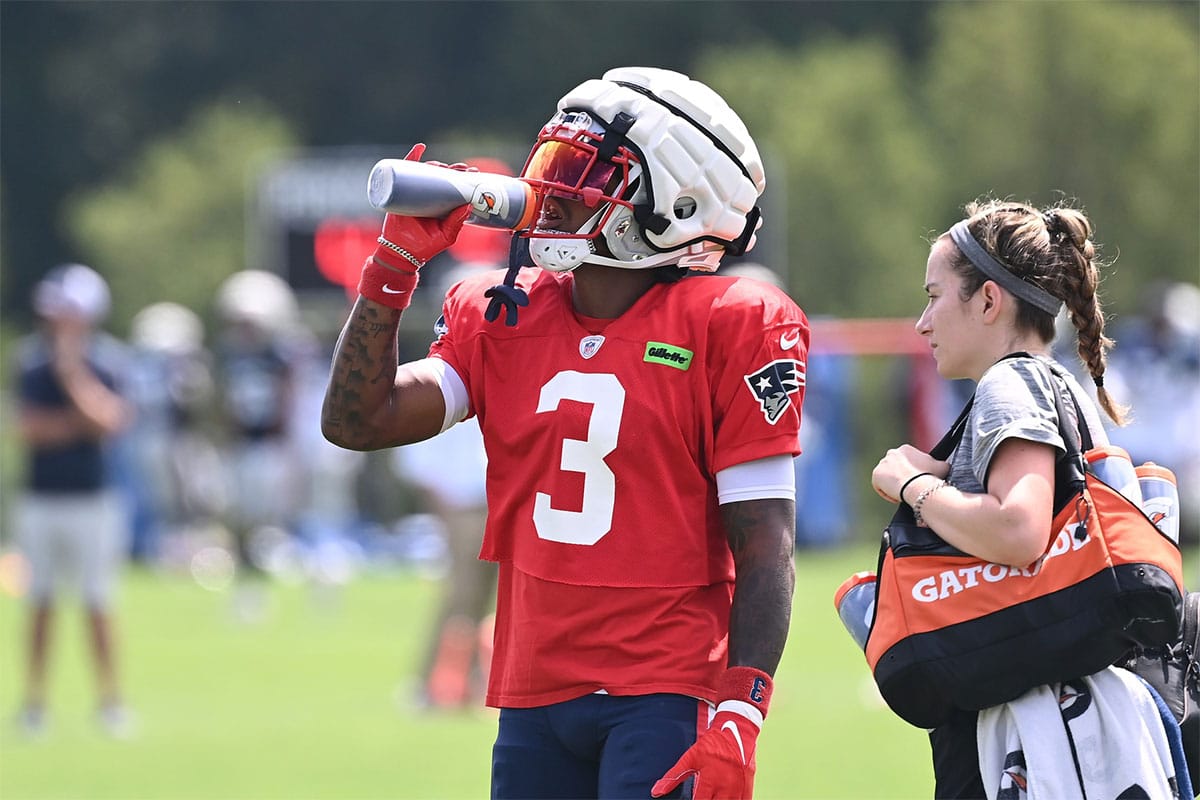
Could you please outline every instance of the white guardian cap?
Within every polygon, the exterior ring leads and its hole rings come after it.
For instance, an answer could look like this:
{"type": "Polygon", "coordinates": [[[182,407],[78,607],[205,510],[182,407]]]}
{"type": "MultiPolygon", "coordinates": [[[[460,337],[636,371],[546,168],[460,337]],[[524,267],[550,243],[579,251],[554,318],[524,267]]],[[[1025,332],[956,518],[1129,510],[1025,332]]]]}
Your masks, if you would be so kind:
{"type": "Polygon", "coordinates": [[[657,68],[631,67],[608,70],[601,79],[588,80],[566,94],[558,103],[558,111],[543,128],[520,176],[534,187],[539,210],[547,195],[582,201],[596,212],[578,232],[528,229],[531,259],[540,267],[554,271],[569,271],[582,263],[640,269],[672,264],[699,271],[715,271],[724,252],[740,255],[753,247],[762,215],[756,203],[766,186],[760,155],[743,121],[718,94],[707,86],[680,73],[657,68]],[[601,239],[611,256],[597,254],[596,241],[601,239]]]}

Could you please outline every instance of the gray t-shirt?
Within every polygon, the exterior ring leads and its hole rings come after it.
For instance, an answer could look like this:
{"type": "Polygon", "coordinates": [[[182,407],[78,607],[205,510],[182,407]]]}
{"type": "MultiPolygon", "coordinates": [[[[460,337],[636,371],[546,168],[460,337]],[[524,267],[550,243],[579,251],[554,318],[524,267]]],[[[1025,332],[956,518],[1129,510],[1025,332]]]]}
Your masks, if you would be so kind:
{"type": "Polygon", "coordinates": [[[948,482],[963,492],[982,493],[986,491],[986,480],[991,461],[1000,445],[1010,437],[1051,445],[1065,452],[1065,444],[1059,432],[1053,391],[1060,391],[1069,426],[1075,426],[1075,407],[1065,390],[1068,386],[1083,412],[1094,446],[1107,445],[1108,440],[1095,405],[1085,391],[1066,369],[1051,359],[1038,356],[1008,358],[997,362],[986,371],[977,386],[974,403],[962,440],[951,455],[948,482]],[[1050,366],[1056,377],[1052,380],[1046,366],[1050,366]]]}

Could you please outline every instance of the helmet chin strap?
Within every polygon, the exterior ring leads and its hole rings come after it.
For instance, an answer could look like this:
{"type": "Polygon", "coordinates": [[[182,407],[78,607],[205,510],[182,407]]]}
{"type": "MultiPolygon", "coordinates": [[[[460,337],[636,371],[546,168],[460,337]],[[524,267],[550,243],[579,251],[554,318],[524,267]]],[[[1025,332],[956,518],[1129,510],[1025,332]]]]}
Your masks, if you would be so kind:
{"type": "MultiPolygon", "coordinates": [[[[690,254],[679,250],[660,253],[653,253],[637,260],[623,260],[599,255],[595,251],[595,238],[568,239],[557,237],[538,237],[530,236],[529,241],[531,258],[538,267],[554,272],[570,272],[582,264],[587,264],[624,269],[647,269],[674,263],[690,254]]],[[[576,231],[576,235],[584,235],[594,230],[611,203],[606,203],[576,231]]]]}
{"type": "Polygon", "coordinates": [[[707,244],[696,244],[682,250],[654,254],[636,261],[626,261],[600,256],[592,252],[591,239],[557,240],[559,244],[570,245],[571,258],[558,258],[554,264],[550,260],[540,261],[534,254],[534,246],[540,242],[553,246],[556,240],[547,237],[525,238],[515,231],[510,241],[509,265],[504,281],[484,292],[490,301],[484,317],[489,322],[495,322],[501,311],[505,311],[505,326],[517,325],[518,308],[529,305],[528,294],[516,284],[516,279],[522,267],[529,261],[543,269],[555,272],[569,272],[584,263],[623,269],[644,269],[673,264],[681,269],[711,272],[718,268],[724,248],[707,244]],[[573,254],[577,247],[585,254],[576,259],[573,254]]]}
{"type": "MultiPolygon", "coordinates": [[[[538,267],[554,272],[569,272],[588,260],[595,252],[592,238],[538,237],[530,236],[529,241],[531,258],[538,267]]],[[[574,234],[578,236],[583,236],[595,229],[596,224],[611,204],[607,203],[598,208],[592,217],[586,220],[574,234]]]]}
{"type": "Polygon", "coordinates": [[[509,265],[503,282],[488,289],[483,295],[491,300],[484,314],[486,322],[494,322],[502,310],[506,312],[505,325],[511,327],[517,324],[518,309],[529,304],[528,295],[525,290],[516,285],[516,279],[521,269],[530,260],[528,241],[514,231],[510,240],[509,265]]]}
{"type": "Polygon", "coordinates": [[[569,246],[572,251],[579,249],[587,252],[580,258],[565,258],[566,254],[560,248],[554,259],[538,258],[536,246],[538,242],[549,242],[552,247],[554,240],[531,239],[530,255],[533,262],[542,269],[553,272],[569,272],[584,264],[631,270],[648,269],[668,265],[676,265],[683,269],[712,272],[717,269],[724,250],[720,248],[706,249],[698,244],[686,249],[654,254],[636,261],[626,261],[598,255],[591,251],[586,240],[569,240],[559,243],[569,246]]]}
{"type": "Polygon", "coordinates": [[[592,254],[585,258],[582,263],[594,265],[633,270],[642,269],[648,269],[675,263],[687,254],[677,250],[663,253],[659,253],[634,261],[625,261],[592,254]]]}

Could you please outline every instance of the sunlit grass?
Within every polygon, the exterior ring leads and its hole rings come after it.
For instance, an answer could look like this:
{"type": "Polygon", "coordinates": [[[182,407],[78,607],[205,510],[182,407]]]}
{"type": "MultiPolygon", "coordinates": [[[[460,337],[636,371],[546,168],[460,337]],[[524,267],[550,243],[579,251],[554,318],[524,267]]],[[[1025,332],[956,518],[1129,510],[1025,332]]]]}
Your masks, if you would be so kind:
{"type": "MultiPolygon", "coordinates": [[[[486,798],[495,715],[490,709],[433,716],[411,704],[413,678],[436,587],[421,575],[397,572],[362,576],[338,590],[276,583],[268,587],[263,618],[256,622],[239,621],[232,591],[207,591],[183,576],[133,570],[126,574],[119,609],[123,667],[130,701],[138,716],[138,734],[128,742],[105,739],[94,724],[92,693],[80,620],[74,608],[64,608],[55,642],[51,699],[51,728],[44,741],[28,742],[15,735],[12,719],[20,694],[23,605],[11,596],[0,598],[0,692],[6,716],[0,735],[0,795],[7,800],[42,798],[257,800],[279,798],[486,798]]],[[[879,706],[864,661],[832,611],[833,590],[849,572],[874,566],[873,547],[799,554],[793,630],[777,679],[776,695],[759,746],[758,798],[913,798],[930,796],[931,786],[926,737],[879,706]]]]}

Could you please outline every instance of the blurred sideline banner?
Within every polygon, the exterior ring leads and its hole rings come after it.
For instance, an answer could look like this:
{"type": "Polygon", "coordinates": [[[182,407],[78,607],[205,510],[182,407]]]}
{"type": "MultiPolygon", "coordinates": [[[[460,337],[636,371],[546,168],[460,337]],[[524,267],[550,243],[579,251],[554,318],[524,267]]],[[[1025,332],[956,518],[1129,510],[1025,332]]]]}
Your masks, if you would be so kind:
{"type": "Polygon", "coordinates": [[[813,318],[801,439],[803,454],[795,460],[797,487],[796,545],[807,547],[823,547],[843,543],[860,532],[856,499],[861,493],[853,456],[862,443],[863,426],[855,414],[863,412],[863,399],[856,396],[862,384],[858,367],[866,356],[892,358],[898,367],[882,401],[897,404],[897,416],[903,423],[902,439],[925,449],[932,446],[957,408],[955,392],[937,373],[927,340],[916,332],[913,318],[847,319],[813,318]]]}

